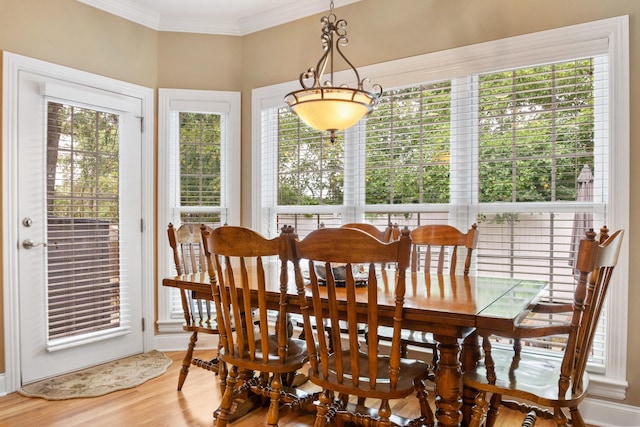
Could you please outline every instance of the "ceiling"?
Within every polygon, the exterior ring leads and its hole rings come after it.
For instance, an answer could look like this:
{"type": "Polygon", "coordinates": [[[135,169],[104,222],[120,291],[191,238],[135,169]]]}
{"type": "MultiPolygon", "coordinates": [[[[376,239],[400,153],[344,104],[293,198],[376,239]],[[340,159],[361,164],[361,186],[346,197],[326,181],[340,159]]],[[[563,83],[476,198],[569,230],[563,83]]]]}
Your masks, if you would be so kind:
{"type": "MultiPolygon", "coordinates": [[[[77,0],[77,1],[159,31],[185,32],[241,36],[305,17],[324,12],[328,13],[330,0],[77,0]]],[[[362,0],[334,0],[334,8],[357,2],[362,0]]]]}

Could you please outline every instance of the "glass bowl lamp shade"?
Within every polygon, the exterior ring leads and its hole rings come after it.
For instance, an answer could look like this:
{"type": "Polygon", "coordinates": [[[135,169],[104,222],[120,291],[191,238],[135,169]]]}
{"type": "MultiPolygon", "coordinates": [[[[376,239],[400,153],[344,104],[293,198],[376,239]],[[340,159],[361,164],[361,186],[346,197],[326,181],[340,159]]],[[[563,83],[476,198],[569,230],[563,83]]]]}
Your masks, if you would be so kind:
{"type": "Polygon", "coordinates": [[[323,26],[322,33],[323,53],[315,68],[310,68],[301,74],[299,79],[302,89],[290,93],[285,96],[285,101],[292,112],[308,125],[317,130],[330,132],[331,141],[335,141],[335,132],[346,129],[354,125],[371,112],[382,93],[382,87],[378,85],[372,85],[372,91],[363,89],[364,83],[369,79],[361,79],[357,70],[341,51],[341,46],[346,46],[348,42],[346,35],[346,20],[338,20],[333,13],[333,0],[330,5],[330,14],[320,19],[323,26]],[[357,83],[357,88],[351,88],[346,85],[334,85],[334,51],[338,54],[354,73],[357,83]],[[325,76],[326,65],[329,65],[329,73],[325,76]]]}
{"type": "Polygon", "coordinates": [[[318,130],[333,132],[343,130],[353,126],[360,120],[371,112],[376,101],[376,97],[369,92],[345,87],[327,87],[325,88],[314,88],[301,90],[288,94],[285,101],[294,113],[309,126],[318,130]]]}

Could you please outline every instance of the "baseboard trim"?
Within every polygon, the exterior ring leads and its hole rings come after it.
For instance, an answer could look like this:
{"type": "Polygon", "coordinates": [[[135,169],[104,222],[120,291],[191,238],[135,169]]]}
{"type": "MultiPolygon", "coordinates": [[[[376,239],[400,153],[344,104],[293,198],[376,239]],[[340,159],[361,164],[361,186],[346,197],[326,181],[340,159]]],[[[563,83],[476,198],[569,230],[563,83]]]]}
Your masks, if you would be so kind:
{"type": "MultiPolygon", "coordinates": [[[[162,351],[185,351],[187,348],[191,334],[189,333],[180,333],[176,334],[162,334],[154,336],[155,344],[155,349],[162,351]]],[[[198,339],[196,345],[196,349],[216,349],[218,342],[218,335],[202,334],[198,334],[198,339]]]]}
{"type": "Polygon", "coordinates": [[[5,396],[8,394],[6,380],[6,375],[5,373],[1,373],[0,376],[0,397],[5,396]]]}
{"type": "Polygon", "coordinates": [[[587,398],[580,404],[580,411],[583,417],[588,424],[592,424],[601,427],[635,427],[640,426],[640,407],[625,405],[613,402],[587,398]]]}

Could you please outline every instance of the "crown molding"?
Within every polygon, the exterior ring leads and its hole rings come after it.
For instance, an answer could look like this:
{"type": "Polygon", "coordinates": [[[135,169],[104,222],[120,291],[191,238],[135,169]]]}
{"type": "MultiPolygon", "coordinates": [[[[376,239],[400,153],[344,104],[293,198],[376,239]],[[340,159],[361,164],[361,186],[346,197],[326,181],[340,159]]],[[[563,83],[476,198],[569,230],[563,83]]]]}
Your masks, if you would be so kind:
{"type": "MultiPolygon", "coordinates": [[[[191,15],[177,16],[162,15],[159,11],[144,7],[132,0],[77,0],[77,1],[158,31],[199,33],[238,36],[242,36],[316,14],[328,11],[326,0],[313,0],[297,1],[288,5],[247,16],[240,19],[226,19],[222,16],[200,15],[195,10],[191,15]]],[[[340,7],[363,0],[334,0],[334,7],[340,7]]]]}

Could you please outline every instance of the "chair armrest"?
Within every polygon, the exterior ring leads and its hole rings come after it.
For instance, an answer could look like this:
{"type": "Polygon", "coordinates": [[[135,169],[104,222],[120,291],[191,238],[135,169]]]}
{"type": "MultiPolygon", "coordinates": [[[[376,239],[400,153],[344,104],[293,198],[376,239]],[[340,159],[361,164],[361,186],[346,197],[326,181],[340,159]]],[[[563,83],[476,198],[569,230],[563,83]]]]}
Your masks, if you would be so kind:
{"type": "Polygon", "coordinates": [[[174,287],[179,289],[185,291],[191,292],[191,297],[196,299],[209,300],[213,300],[212,294],[211,287],[208,283],[202,282],[178,282],[174,287]]]}
{"type": "Polygon", "coordinates": [[[545,337],[547,336],[569,334],[571,328],[569,323],[560,323],[559,324],[547,325],[527,325],[517,324],[514,330],[514,338],[518,339],[535,338],[545,337]]]}
{"type": "Polygon", "coordinates": [[[531,310],[532,312],[537,313],[557,313],[572,312],[573,308],[572,303],[548,303],[540,302],[535,305],[531,310]]]}

